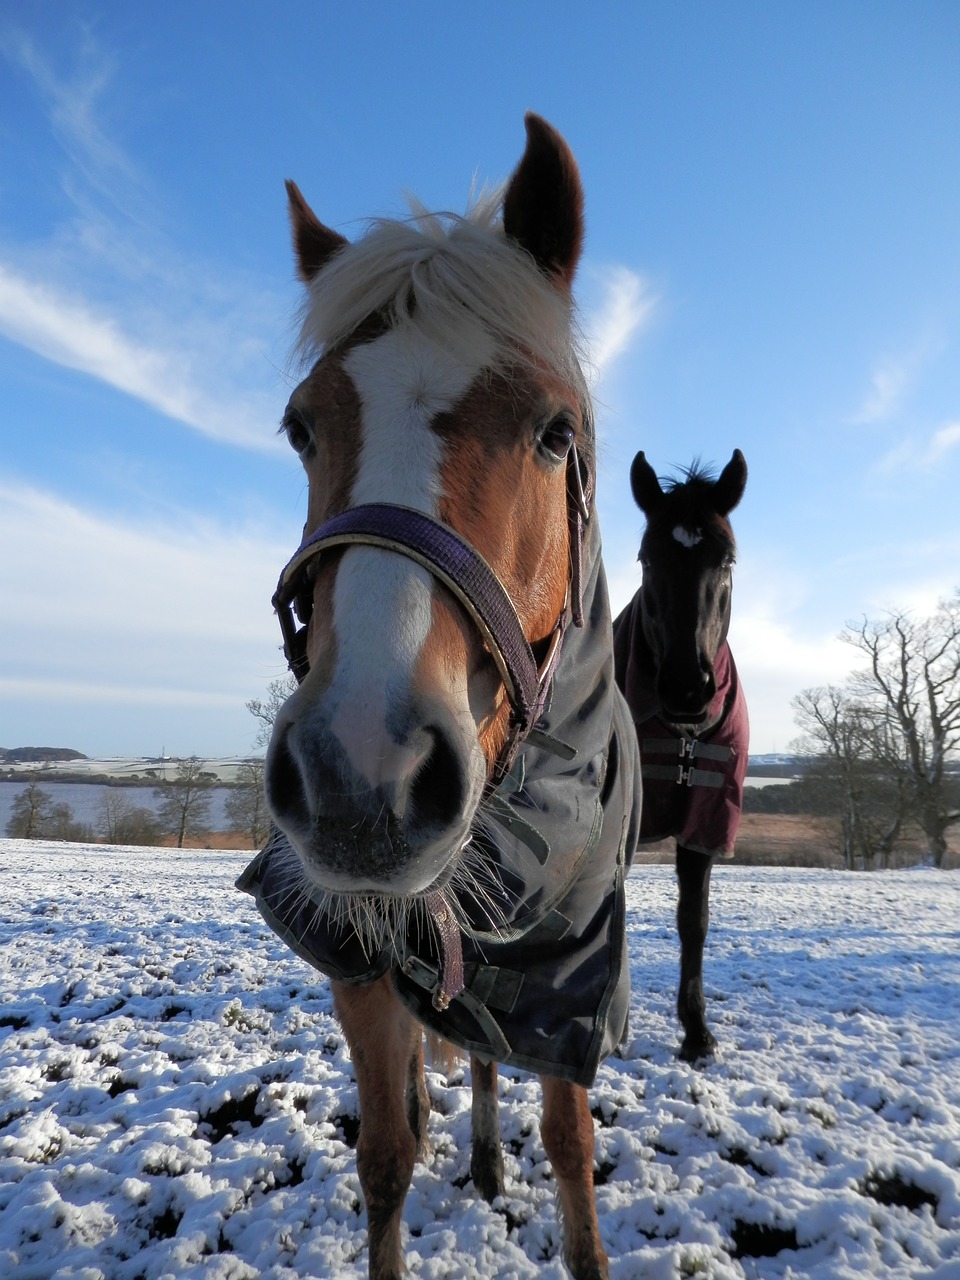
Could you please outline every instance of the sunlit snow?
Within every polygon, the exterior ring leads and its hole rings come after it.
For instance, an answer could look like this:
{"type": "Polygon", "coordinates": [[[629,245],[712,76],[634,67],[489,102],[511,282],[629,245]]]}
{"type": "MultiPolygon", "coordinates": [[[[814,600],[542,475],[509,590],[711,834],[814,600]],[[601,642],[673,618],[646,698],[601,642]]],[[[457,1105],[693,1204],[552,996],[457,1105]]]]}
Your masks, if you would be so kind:
{"type": "MultiPolygon", "coordinates": [[[[244,854],[61,845],[0,840],[0,1275],[18,1280],[234,1280],[367,1277],[366,1233],[355,1160],[358,1096],[326,983],[270,933],[234,882],[244,854]]],[[[620,1055],[602,1067],[595,1089],[597,1200],[613,1280],[784,1278],[960,1278],[960,875],[929,870],[875,874],[737,867],[717,869],[706,975],[709,1012],[723,1055],[703,1071],[676,1060],[674,886],[667,867],[637,867],[628,885],[633,1004],[631,1034],[620,1055]]],[[[430,1072],[432,1157],[416,1171],[404,1214],[404,1241],[411,1274],[431,1280],[562,1280],[554,1186],[538,1133],[539,1084],[518,1071],[500,1078],[508,1195],[493,1207],[478,1199],[469,1180],[469,1076],[466,1067],[451,1078],[430,1072]]]]}

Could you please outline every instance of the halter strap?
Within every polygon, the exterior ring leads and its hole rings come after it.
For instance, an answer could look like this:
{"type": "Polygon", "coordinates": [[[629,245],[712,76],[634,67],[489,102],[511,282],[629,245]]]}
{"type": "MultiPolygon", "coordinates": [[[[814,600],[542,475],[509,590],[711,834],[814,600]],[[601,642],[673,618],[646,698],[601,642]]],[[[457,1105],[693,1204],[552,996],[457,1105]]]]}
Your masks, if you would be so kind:
{"type": "MultiPolygon", "coordinates": [[[[582,593],[582,549],[584,525],[589,518],[589,481],[586,486],[575,447],[568,460],[568,517],[570,525],[570,581],[564,607],[551,635],[548,650],[539,668],[509,596],[493,569],[476,549],[449,526],[420,511],[396,504],[363,504],[332,516],[305,540],[282,572],[272,601],[280,622],[288,664],[299,683],[305,679],[309,667],[306,651],[306,625],[297,628],[293,604],[302,623],[307,624],[312,607],[302,586],[308,564],[322,552],[336,546],[373,545],[407,556],[438,578],[452,593],[473,620],[497,666],[513,711],[514,729],[507,754],[511,756],[543,712],[561,647],[569,612],[576,626],[583,626],[582,593]]],[[[500,761],[501,768],[509,766],[510,760],[500,761]]]]}
{"type": "MultiPolygon", "coordinates": [[[[426,568],[452,592],[476,624],[499,669],[511,704],[525,725],[539,702],[539,675],[533,654],[505,588],[480,553],[448,526],[413,508],[390,504],[365,504],[346,510],[323,523],[303,544],[282,572],[273,604],[279,613],[300,594],[301,576],[309,562],[323,551],[339,546],[360,544],[379,547],[402,554],[426,568]]],[[[287,653],[288,659],[302,669],[301,680],[306,673],[305,653],[287,653]]]]}

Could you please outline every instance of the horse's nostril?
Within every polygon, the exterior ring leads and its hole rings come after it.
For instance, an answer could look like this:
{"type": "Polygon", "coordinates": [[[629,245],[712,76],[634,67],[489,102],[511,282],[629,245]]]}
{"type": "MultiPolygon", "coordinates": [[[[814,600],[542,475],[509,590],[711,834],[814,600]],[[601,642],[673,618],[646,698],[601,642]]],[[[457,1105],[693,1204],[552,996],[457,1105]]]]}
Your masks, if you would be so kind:
{"type": "Polygon", "coordinates": [[[463,809],[465,801],[464,779],[460,761],[449,739],[442,729],[433,727],[426,730],[432,740],[431,749],[412,782],[410,789],[408,822],[422,829],[440,829],[454,824],[463,809]]]}
{"type": "Polygon", "coordinates": [[[266,791],[270,808],[274,815],[282,815],[292,822],[306,826],[310,824],[311,819],[301,773],[290,750],[287,739],[287,729],[274,738],[268,753],[266,780],[266,791]]]}

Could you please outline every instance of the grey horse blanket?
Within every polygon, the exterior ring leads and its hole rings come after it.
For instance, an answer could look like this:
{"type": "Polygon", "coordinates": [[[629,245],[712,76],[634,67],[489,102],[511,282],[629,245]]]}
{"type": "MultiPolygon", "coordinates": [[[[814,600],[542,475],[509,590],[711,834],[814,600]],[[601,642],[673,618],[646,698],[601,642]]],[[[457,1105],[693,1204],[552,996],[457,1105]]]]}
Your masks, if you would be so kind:
{"type": "Polygon", "coordinates": [[[586,1085],[593,1083],[599,1063],[626,1034],[630,984],[625,942],[624,880],[640,833],[639,755],[632,719],[614,678],[610,611],[596,522],[592,521],[584,556],[584,627],[567,629],[547,709],[521,750],[510,773],[482,805],[473,839],[496,889],[496,927],[491,922],[492,911],[458,890],[458,912],[466,985],[444,1010],[434,1007],[443,963],[442,946],[430,921],[411,916],[404,934],[373,956],[366,953],[351,925],[337,922],[319,901],[303,894],[298,855],[279,831],[246,869],[237,885],[253,894],[265,919],[301,957],[329,976],[346,983],[368,983],[390,970],[399,996],[420,1021],[454,1044],[487,1058],[586,1085]]]}

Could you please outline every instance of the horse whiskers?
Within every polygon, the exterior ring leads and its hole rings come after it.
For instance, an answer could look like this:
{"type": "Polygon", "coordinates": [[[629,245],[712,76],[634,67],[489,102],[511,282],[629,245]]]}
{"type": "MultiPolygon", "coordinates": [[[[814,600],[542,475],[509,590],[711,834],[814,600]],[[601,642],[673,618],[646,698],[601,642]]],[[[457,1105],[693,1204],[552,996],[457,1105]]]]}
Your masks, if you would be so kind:
{"type": "Polygon", "coordinates": [[[286,881],[278,900],[278,906],[285,908],[289,906],[290,912],[294,915],[311,900],[312,885],[304,871],[300,859],[291,845],[285,844],[280,847],[284,856],[282,871],[286,881]]]}
{"type": "MultiPolygon", "coordinates": [[[[384,893],[348,894],[319,888],[305,872],[301,860],[290,844],[282,847],[284,884],[277,903],[294,918],[307,908],[300,940],[304,941],[321,925],[345,936],[354,935],[368,961],[388,948],[403,962],[410,934],[421,936],[437,932],[425,895],[416,893],[395,895],[384,893]]],[[[514,893],[507,888],[479,842],[467,840],[452,869],[448,883],[438,893],[461,929],[472,934],[479,926],[483,932],[495,934],[507,926],[514,893]],[[470,907],[477,912],[471,920],[470,907]]],[[[488,825],[480,814],[480,826],[488,825]]]]}
{"type": "Polygon", "coordinates": [[[381,894],[346,894],[327,892],[317,901],[317,913],[328,917],[335,931],[355,934],[366,958],[370,959],[389,946],[401,958],[406,948],[406,927],[410,919],[421,906],[421,900],[416,895],[404,895],[397,897],[381,894]]]}
{"type": "MultiPolygon", "coordinates": [[[[477,842],[471,840],[465,845],[451,878],[451,887],[455,892],[455,900],[451,907],[462,928],[466,924],[465,913],[460,903],[468,901],[480,909],[486,920],[486,932],[497,933],[507,925],[514,896],[506,887],[497,869],[477,842]]],[[[474,922],[469,928],[477,928],[474,922]]]]}

